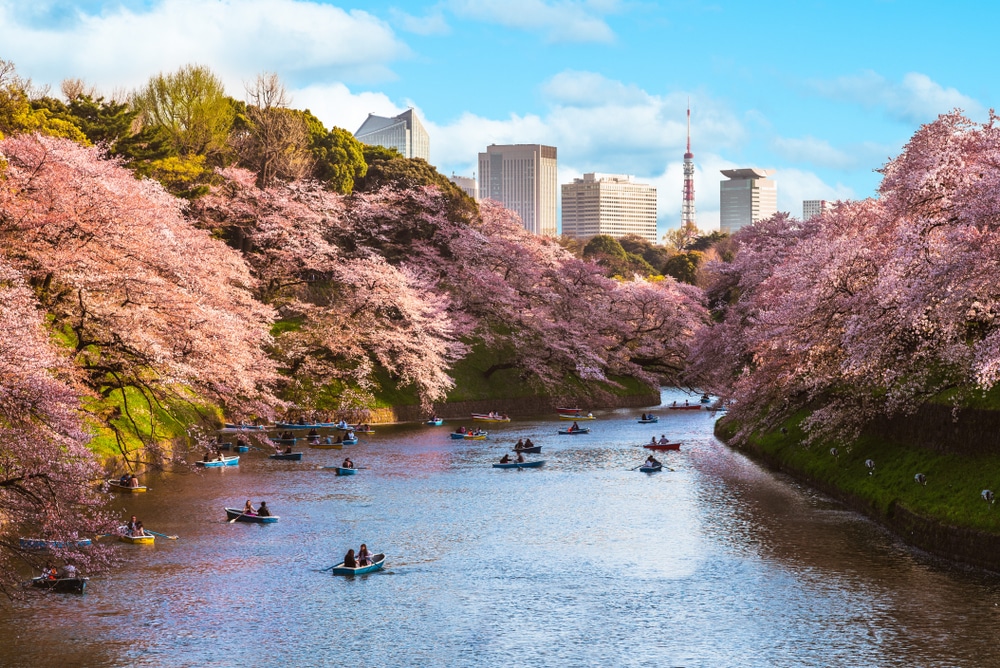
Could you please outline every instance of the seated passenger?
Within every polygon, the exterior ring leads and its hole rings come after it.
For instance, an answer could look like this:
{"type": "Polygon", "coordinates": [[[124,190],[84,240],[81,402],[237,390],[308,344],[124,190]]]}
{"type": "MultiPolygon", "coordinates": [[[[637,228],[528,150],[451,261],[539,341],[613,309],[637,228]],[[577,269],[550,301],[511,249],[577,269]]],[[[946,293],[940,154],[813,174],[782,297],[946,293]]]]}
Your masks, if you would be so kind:
{"type": "Polygon", "coordinates": [[[523,439],[519,439],[517,443],[515,445],[515,450],[524,448],[525,446],[523,439]]]}
{"type": "Polygon", "coordinates": [[[128,483],[131,488],[137,488],[139,487],[139,483],[138,479],[135,475],[134,472],[130,477],[128,483]]]}
{"type": "Polygon", "coordinates": [[[343,566],[349,568],[357,568],[357,562],[355,558],[355,554],[353,548],[348,551],[344,558],[343,566]]]}
{"type": "Polygon", "coordinates": [[[527,448],[534,447],[534,445],[530,438],[530,437],[525,440],[524,446],[527,448]]]}
{"type": "Polygon", "coordinates": [[[269,509],[266,505],[266,501],[262,501],[257,511],[257,515],[261,517],[267,517],[271,516],[269,509]]]}
{"type": "Polygon", "coordinates": [[[509,454],[504,454],[499,463],[503,464],[510,463],[510,458],[509,454]]]}
{"type": "Polygon", "coordinates": [[[522,452],[518,452],[516,461],[519,463],[523,463],[525,460],[524,455],[522,452]]]}
{"type": "Polygon", "coordinates": [[[252,515],[256,514],[255,510],[252,505],[251,501],[248,499],[245,504],[242,513],[246,515],[252,515]]]}
{"type": "Polygon", "coordinates": [[[368,566],[372,564],[372,560],[371,555],[368,550],[366,544],[361,544],[361,545],[357,553],[357,562],[359,566],[368,566]]]}
{"type": "Polygon", "coordinates": [[[669,443],[669,439],[664,435],[666,434],[661,434],[661,438],[659,442],[659,445],[668,445],[669,443]]]}

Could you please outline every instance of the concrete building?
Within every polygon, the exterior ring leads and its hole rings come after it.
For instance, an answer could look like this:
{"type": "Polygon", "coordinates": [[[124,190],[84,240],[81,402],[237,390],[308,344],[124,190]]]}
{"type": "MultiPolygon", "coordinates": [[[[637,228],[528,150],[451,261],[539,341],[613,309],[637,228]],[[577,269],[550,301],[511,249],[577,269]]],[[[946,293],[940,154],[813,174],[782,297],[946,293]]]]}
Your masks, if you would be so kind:
{"type": "Polygon", "coordinates": [[[775,181],[768,178],[775,170],[752,168],[721,170],[722,174],[729,178],[720,182],[720,231],[731,234],[744,226],[769,217],[777,212],[777,185],[775,181]]]}
{"type": "Polygon", "coordinates": [[[479,199],[493,199],[519,214],[526,230],[539,235],[555,236],[557,232],[557,206],[558,192],[557,169],[557,148],[538,144],[517,144],[513,145],[490,145],[485,153],[479,153],[479,199]]]}
{"type": "Polygon", "coordinates": [[[458,176],[453,173],[449,180],[460,188],[464,192],[475,200],[479,200],[478,186],[474,175],[471,177],[458,176]]]}
{"type": "Polygon", "coordinates": [[[355,138],[368,145],[377,145],[389,148],[394,148],[407,158],[421,158],[429,162],[429,136],[412,108],[392,118],[381,117],[371,113],[363,124],[354,134],[355,138]]]}
{"type": "Polygon", "coordinates": [[[633,233],[657,244],[657,194],[654,186],[633,182],[631,176],[589,173],[562,186],[562,234],[582,239],[588,239],[599,234],[620,238],[633,233]]]}
{"type": "Polygon", "coordinates": [[[803,200],[803,206],[802,221],[807,221],[825,211],[832,209],[832,203],[825,200],[803,200]]]}

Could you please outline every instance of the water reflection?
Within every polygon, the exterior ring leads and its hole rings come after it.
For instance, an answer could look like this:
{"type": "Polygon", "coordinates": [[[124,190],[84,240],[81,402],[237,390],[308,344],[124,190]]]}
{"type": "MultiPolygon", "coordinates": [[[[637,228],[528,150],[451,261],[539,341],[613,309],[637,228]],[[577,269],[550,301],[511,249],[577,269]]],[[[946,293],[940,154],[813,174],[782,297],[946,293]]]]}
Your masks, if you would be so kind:
{"type": "MultiPolygon", "coordinates": [[[[923,666],[990,665],[999,624],[997,578],[958,570],[904,550],[864,519],[758,466],[714,440],[710,413],[660,410],[660,424],[637,425],[638,409],[598,413],[591,435],[559,436],[560,423],[550,415],[491,426],[487,441],[455,441],[447,436],[456,425],[376,427],[377,433],[342,451],[308,450],[302,463],[275,462],[254,451],[244,456],[238,469],[163,474],[143,498],[113,499],[124,515],[135,513],[153,530],[182,536],[178,541],[159,540],[152,549],[123,545],[130,558],[120,570],[92,580],[85,597],[39,596],[0,610],[0,664],[44,666],[482,665],[762,666],[837,665],[923,666]],[[362,542],[389,555],[386,571],[351,580],[319,572],[362,542]],[[682,450],[657,456],[674,471],[648,475],[632,470],[647,454],[639,445],[663,433],[686,442],[682,450]],[[490,467],[523,436],[542,446],[543,469],[501,470],[490,467]],[[222,508],[264,499],[282,519],[275,525],[228,524],[222,508]],[[337,465],[348,453],[363,470],[353,477],[338,477],[319,467],[337,465]]],[[[666,391],[665,403],[684,396],[666,391]]]]}

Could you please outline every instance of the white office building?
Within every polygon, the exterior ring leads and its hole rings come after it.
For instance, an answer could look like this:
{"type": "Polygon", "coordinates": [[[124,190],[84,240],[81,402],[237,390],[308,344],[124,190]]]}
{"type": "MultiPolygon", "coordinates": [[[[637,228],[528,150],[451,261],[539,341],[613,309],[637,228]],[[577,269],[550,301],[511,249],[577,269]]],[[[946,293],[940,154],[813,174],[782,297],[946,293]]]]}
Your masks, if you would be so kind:
{"type": "Polygon", "coordinates": [[[802,221],[807,221],[825,211],[832,209],[832,203],[825,200],[803,200],[803,206],[802,221]]]}
{"type": "Polygon", "coordinates": [[[490,145],[485,153],[479,153],[479,196],[481,200],[492,199],[520,215],[524,228],[534,234],[552,236],[557,234],[557,207],[558,191],[557,168],[557,148],[538,144],[516,144],[512,145],[490,145]]]}
{"type": "Polygon", "coordinates": [[[477,201],[479,195],[478,188],[475,176],[471,177],[460,176],[453,173],[449,180],[457,186],[470,197],[477,201]]]}
{"type": "Polygon", "coordinates": [[[720,231],[727,233],[734,233],[742,227],[770,217],[777,212],[777,183],[767,177],[774,173],[774,170],[751,168],[720,170],[727,179],[720,182],[720,231]]]}
{"type": "Polygon", "coordinates": [[[363,124],[354,134],[355,138],[365,144],[382,146],[395,149],[406,158],[421,158],[429,162],[429,136],[412,108],[392,118],[381,117],[371,113],[363,124]]]}
{"type": "Polygon", "coordinates": [[[562,186],[562,234],[581,239],[587,239],[600,234],[619,238],[629,235],[637,235],[657,244],[657,196],[655,187],[634,182],[631,176],[606,174],[588,173],[562,186]]]}

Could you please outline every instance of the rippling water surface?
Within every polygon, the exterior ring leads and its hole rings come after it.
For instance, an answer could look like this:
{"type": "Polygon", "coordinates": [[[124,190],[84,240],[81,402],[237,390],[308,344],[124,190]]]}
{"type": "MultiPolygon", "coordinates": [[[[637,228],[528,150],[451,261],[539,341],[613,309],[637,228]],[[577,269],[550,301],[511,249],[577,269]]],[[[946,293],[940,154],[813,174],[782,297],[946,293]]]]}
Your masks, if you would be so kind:
{"type": "MultiPolygon", "coordinates": [[[[178,541],[158,539],[154,547],[121,545],[130,558],[117,570],[92,578],[85,596],[46,594],[0,606],[0,665],[23,666],[861,666],[1000,666],[1000,579],[948,566],[906,550],[865,520],[821,496],[763,469],[712,438],[713,414],[661,409],[658,425],[637,425],[638,410],[597,411],[591,435],[557,436],[561,423],[545,415],[492,426],[488,441],[449,440],[455,420],[442,427],[386,426],[343,451],[307,450],[303,462],[276,462],[252,450],[235,469],[164,474],[146,481],[153,490],[145,496],[114,498],[124,517],[133,513],[158,532],[181,535],[178,541]],[[388,555],[385,571],[350,579],[320,572],[362,542],[388,555]],[[500,470],[489,467],[519,438],[529,436],[542,447],[543,469],[500,470]],[[656,433],[681,438],[684,448],[657,456],[674,470],[651,475],[632,470],[648,453],[638,446],[656,433]],[[223,507],[242,505],[246,499],[265,500],[282,519],[275,525],[227,524],[223,507]],[[352,477],[338,477],[318,467],[339,464],[346,452],[364,469],[352,477]]],[[[664,391],[664,404],[685,396],[677,391],[664,391]]]]}

